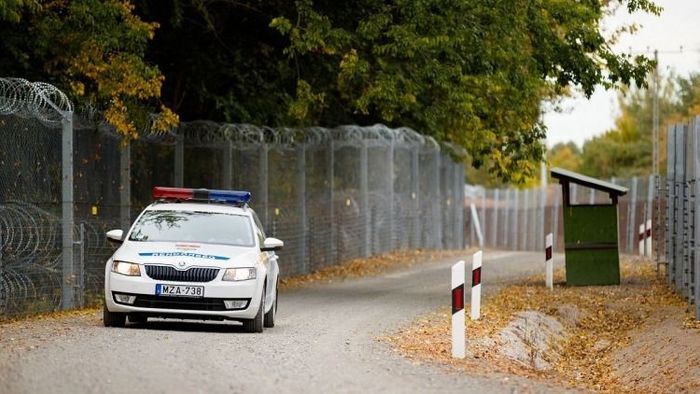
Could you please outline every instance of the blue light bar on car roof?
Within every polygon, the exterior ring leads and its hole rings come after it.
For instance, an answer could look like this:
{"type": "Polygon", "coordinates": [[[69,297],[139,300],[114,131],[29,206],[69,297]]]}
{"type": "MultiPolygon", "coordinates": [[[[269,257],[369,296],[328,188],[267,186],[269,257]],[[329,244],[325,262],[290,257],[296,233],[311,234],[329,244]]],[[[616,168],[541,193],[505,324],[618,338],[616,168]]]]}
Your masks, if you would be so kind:
{"type": "Polygon", "coordinates": [[[181,188],[155,186],[152,192],[153,199],[157,200],[161,199],[187,201],[191,200],[196,201],[204,201],[225,203],[234,204],[245,204],[249,202],[251,197],[251,193],[246,191],[220,190],[181,188]]]}

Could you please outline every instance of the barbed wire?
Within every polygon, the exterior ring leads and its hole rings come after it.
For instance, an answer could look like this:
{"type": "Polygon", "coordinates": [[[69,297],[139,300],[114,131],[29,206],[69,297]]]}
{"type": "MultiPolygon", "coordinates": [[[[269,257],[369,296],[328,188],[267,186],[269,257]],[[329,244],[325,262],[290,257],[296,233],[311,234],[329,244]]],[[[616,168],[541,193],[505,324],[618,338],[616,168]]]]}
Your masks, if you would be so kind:
{"type": "Polygon", "coordinates": [[[55,127],[60,126],[63,120],[72,118],[73,106],[71,102],[63,92],[51,84],[40,82],[32,82],[19,78],[0,78],[0,115],[16,115],[25,118],[35,118],[48,127],[55,127]]]}

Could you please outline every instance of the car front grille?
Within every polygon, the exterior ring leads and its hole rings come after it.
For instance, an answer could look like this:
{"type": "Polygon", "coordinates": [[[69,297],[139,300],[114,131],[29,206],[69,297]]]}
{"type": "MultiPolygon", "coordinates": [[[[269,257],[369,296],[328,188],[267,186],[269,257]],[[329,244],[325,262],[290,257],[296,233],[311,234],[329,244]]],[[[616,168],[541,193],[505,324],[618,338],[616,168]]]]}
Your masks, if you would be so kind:
{"type": "Polygon", "coordinates": [[[146,273],[150,278],[158,280],[182,282],[208,282],[213,280],[219,273],[219,268],[213,268],[193,267],[182,271],[178,270],[171,266],[155,265],[145,265],[146,273]]]}
{"type": "Polygon", "coordinates": [[[188,310],[211,311],[224,311],[226,310],[223,299],[217,298],[185,297],[172,297],[149,295],[137,295],[133,305],[137,307],[150,308],[171,309],[188,310]]]}

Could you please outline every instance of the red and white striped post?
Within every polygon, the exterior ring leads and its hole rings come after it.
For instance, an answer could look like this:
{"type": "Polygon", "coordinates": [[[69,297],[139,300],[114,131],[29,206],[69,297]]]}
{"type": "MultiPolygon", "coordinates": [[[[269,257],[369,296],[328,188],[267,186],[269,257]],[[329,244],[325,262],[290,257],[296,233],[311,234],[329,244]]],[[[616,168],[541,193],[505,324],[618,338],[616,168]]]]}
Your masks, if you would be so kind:
{"type": "Polygon", "coordinates": [[[465,261],[460,261],[452,266],[451,274],[452,314],[452,354],[453,358],[465,358],[465,325],[464,298],[465,276],[465,261]]]}
{"type": "Polygon", "coordinates": [[[651,219],[650,219],[646,221],[645,242],[645,256],[650,257],[652,256],[652,223],[651,219]]]}
{"type": "Polygon", "coordinates": [[[552,290],[553,288],[553,234],[549,232],[546,236],[545,255],[545,265],[546,287],[552,290]]]}
{"type": "Polygon", "coordinates": [[[471,300],[471,312],[470,314],[471,320],[478,320],[480,316],[481,292],[481,278],[482,256],[482,251],[477,251],[479,252],[474,253],[472,260],[472,277],[471,300]]]}

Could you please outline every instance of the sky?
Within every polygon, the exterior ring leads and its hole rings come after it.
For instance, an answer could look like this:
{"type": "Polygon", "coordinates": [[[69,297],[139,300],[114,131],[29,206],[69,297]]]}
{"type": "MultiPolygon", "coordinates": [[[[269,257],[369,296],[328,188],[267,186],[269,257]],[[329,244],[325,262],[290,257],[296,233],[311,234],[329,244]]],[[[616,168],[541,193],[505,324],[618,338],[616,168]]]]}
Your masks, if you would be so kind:
{"type": "MultiPolygon", "coordinates": [[[[616,52],[648,53],[652,58],[654,49],[659,49],[659,69],[662,77],[672,70],[679,75],[685,76],[692,71],[700,72],[700,0],[657,0],[656,3],[665,9],[659,17],[640,13],[631,15],[623,8],[604,22],[604,30],[612,30],[617,26],[634,22],[640,25],[640,29],[633,35],[624,35],[614,47],[616,52]]],[[[575,97],[564,99],[560,104],[562,112],[556,112],[550,109],[544,115],[544,121],[548,128],[547,143],[551,148],[555,143],[573,141],[581,146],[584,141],[611,129],[614,125],[614,120],[619,113],[617,94],[614,90],[607,91],[599,87],[589,99],[579,92],[575,97]]]]}

